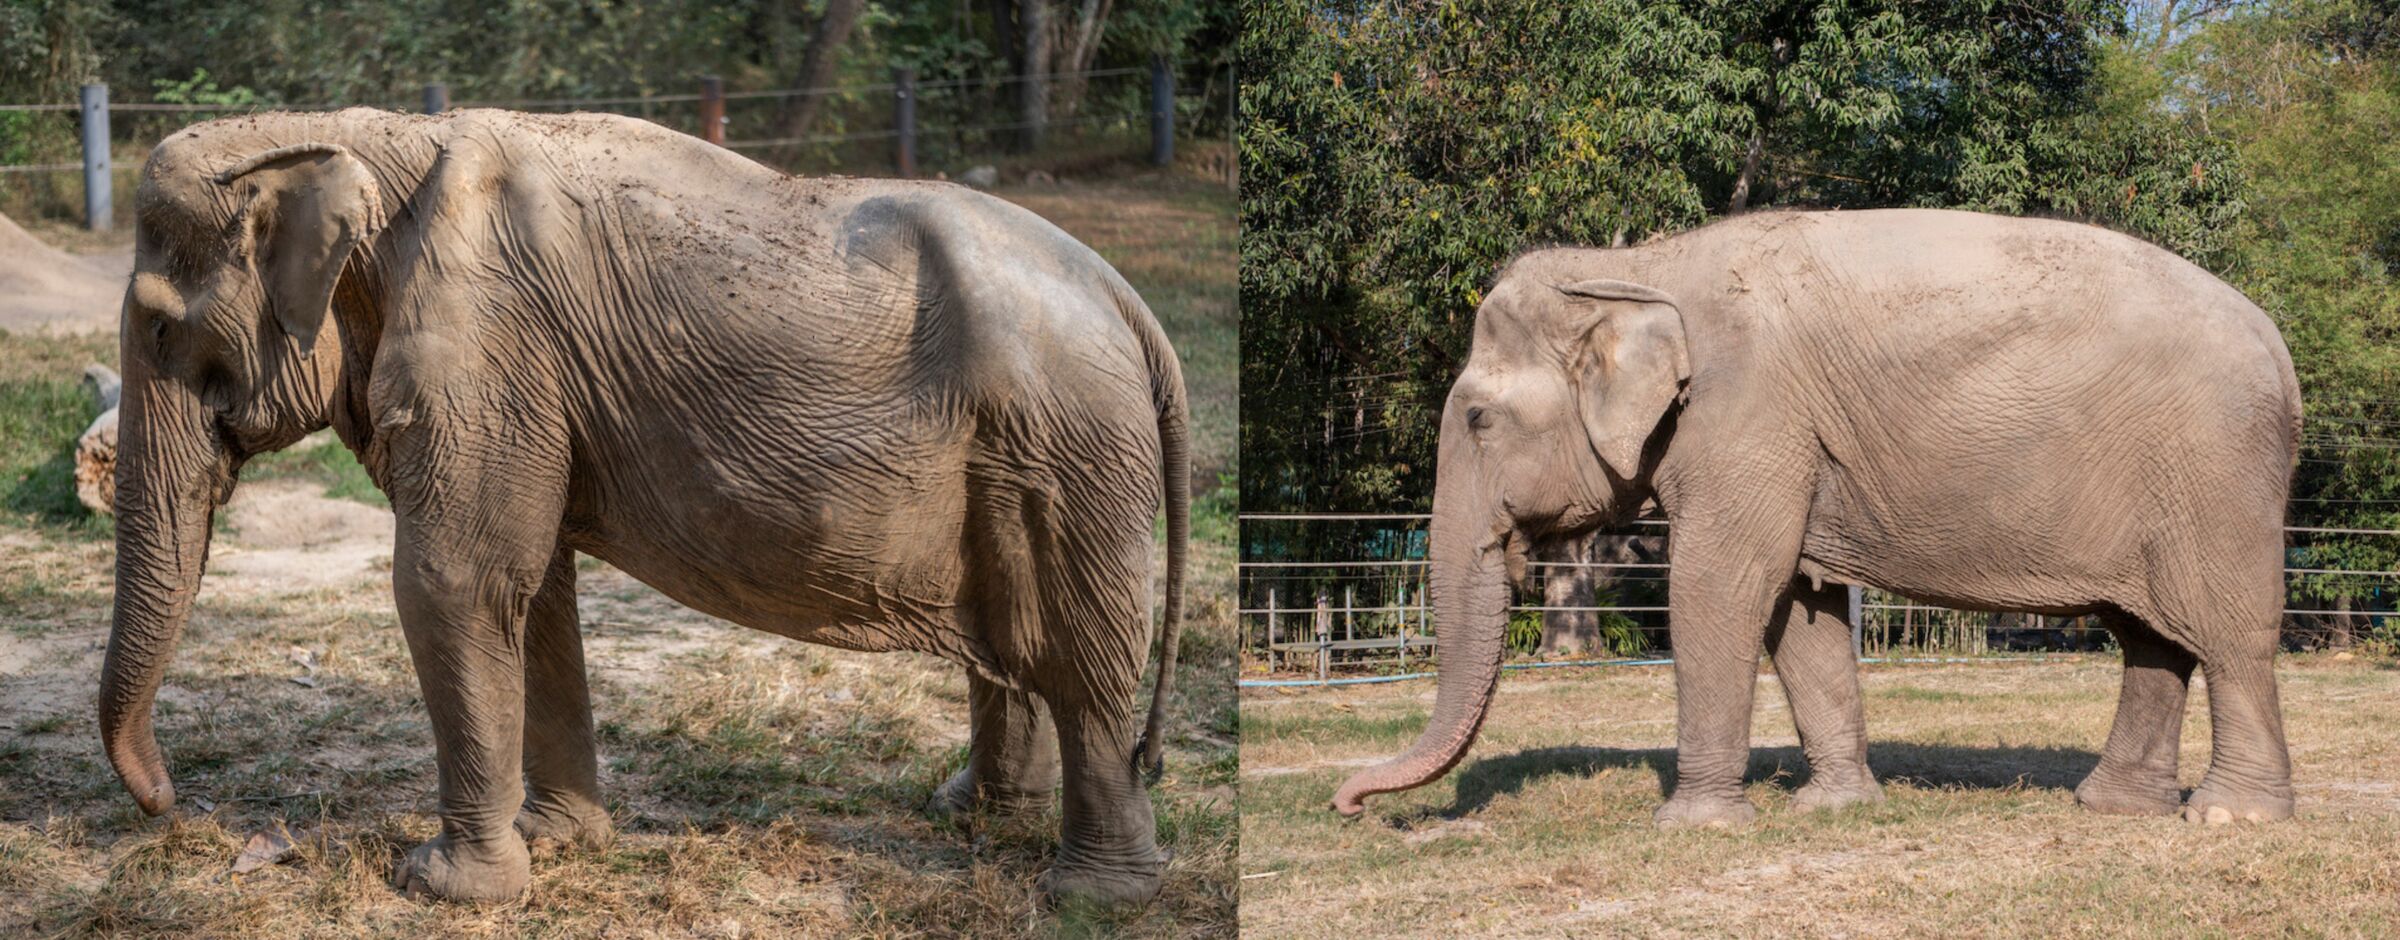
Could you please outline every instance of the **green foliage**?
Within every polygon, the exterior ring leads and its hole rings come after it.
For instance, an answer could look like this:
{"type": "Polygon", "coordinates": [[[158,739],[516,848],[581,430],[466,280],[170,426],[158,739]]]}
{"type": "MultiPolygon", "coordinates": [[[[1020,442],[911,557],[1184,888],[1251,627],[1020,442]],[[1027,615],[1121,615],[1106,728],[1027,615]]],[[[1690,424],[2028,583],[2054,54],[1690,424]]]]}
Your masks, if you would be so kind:
{"type": "Polygon", "coordinates": [[[1935,5],[1873,0],[1748,4],[1594,0],[1572,3],[1252,0],[1239,54],[1245,73],[1243,293],[1245,508],[1414,511],[1430,491],[1438,404],[1463,359],[1473,308],[1495,267],[1521,248],[1546,243],[1609,244],[1687,229],[1730,211],[1753,139],[1761,155],[1747,188],[1747,204],[1851,207],[1915,205],[2074,216],[2119,226],[2208,262],[2229,253],[2244,177],[2231,149],[2172,112],[2123,108],[2109,118],[2107,37],[2119,29],[2123,8],[2105,0],[1935,5]]]}
{"type": "Polygon", "coordinates": [[[301,479],[322,484],[327,497],[350,500],[378,507],[389,507],[388,498],[374,483],[346,445],[337,440],[326,439],[312,444],[304,443],[281,451],[258,455],[244,466],[241,477],[245,480],[276,479],[301,479]]]}
{"type": "Polygon", "coordinates": [[[164,78],[155,80],[154,100],[162,103],[214,105],[238,109],[255,107],[266,103],[255,91],[243,86],[226,89],[220,89],[205,68],[196,68],[189,79],[178,81],[164,78]]]}
{"type": "Polygon", "coordinates": [[[110,519],[89,512],[76,497],[72,457],[78,438],[97,413],[91,396],[80,381],[84,363],[113,359],[113,344],[102,338],[18,337],[0,333],[0,513],[21,524],[73,537],[100,539],[114,534],[110,519]]]}

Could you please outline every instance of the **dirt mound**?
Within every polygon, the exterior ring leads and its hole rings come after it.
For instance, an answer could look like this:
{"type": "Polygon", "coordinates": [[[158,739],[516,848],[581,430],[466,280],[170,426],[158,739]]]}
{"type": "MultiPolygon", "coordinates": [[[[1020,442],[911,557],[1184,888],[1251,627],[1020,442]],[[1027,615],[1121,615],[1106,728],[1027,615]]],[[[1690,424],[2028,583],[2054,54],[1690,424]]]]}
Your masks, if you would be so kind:
{"type": "Polygon", "coordinates": [[[88,256],[70,254],[43,243],[5,216],[0,214],[0,331],[85,333],[114,327],[132,262],[130,251],[124,250],[88,256]]]}
{"type": "Polygon", "coordinates": [[[387,510],[322,495],[322,485],[290,480],[268,480],[243,483],[221,513],[226,532],[212,548],[207,583],[225,590],[271,594],[353,584],[361,580],[388,578],[394,526],[392,514],[387,510]]]}

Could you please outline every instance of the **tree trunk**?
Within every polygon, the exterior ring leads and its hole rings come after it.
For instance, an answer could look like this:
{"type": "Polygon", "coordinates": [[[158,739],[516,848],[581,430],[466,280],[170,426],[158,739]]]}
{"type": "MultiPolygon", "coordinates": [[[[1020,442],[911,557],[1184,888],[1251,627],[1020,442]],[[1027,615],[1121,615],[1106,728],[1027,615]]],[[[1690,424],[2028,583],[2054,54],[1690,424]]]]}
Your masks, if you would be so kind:
{"type": "Polygon", "coordinates": [[[2328,642],[2330,649],[2345,650],[2352,647],[2355,636],[2352,610],[2354,603],[2354,598],[2346,592],[2337,599],[2335,607],[2340,613],[2331,618],[2331,629],[2328,642]]]}
{"type": "Polygon", "coordinates": [[[1084,73],[1089,71],[1099,48],[1106,20],[1113,6],[1113,0],[1081,0],[1071,39],[1059,78],[1054,103],[1058,115],[1063,119],[1072,120],[1080,115],[1089,83],[1084,73]]]}
{"type": "Polygon", "coordinates": [[[1048,123],[1048,85],[1051,71],[1052,53],[1047,0],[1024,0],[1018,10],[1018,23],[1023,40],[1023,64],[1019,80],[1020,150],[1030,152],[1038,149],[1044,144],[1048,123]]]}
{"type": "MultiPolygon", "coordinates": [[[[831,83],[840,48],[845,44],[863,9],[864,0],[827,0],[825,12],[814,28],[805,50],[795,86],[802,89],[823,88],[831,83]]],[[[806,137],[827,96],[822,94],[804,94],[785,99],[780,121],[782,138],[806,137]]]]}
{"type": "MultiPolygon", "coordinates": [[[[1543,606],[1551,609],[1543,611],[1543,632],[1539,651],[1545,655],[1578,656],[1604,648],[1605,641],[1600,632],[1600,615],[1589,608],[1595,606],[1598,590],[1607,578],[1597,569],[1589,567],[1548,567],[1543,570],[1543,606]],[[1560,610],[1555,608],[1579,608],[1572,610],[1560,610]]],[[[1598,543],[1606,537],[1594,536],[1559,543],[1544,552],[1538,560],[1557,565],[1589,565],[1599,556],[1598,543]]]]}
{"type": "Polygon", "coordinates": [[[1758,112],[1757,123],[1750,138],[1740,172],[1734,185],[1728,208],[1728,214],[1739,214],[1747,209],[1763,150],[1763,136],[1765,132],[1766,114],[1763,108],[1758,112]]]}

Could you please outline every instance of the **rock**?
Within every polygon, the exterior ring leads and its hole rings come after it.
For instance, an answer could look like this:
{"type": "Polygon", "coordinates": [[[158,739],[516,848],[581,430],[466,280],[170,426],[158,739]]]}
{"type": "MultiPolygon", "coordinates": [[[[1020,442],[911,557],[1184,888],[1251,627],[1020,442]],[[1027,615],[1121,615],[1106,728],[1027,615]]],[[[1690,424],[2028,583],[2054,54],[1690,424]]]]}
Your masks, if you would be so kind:
{"type": "Polygon", "coordinates": [[[1035,170],[1027,173],[1024,181],[1029,185],[1037,185],[1054,186],[1057,182],[1056,178],[1048,171],[1035,170]]]}
{"type": "Polygon", "coordinates": [[[989,165],[978,165],[966,171],[959,176],[959,183],[978,189],[990,189],[998,183],[999,175],[996,167],[989,165]]]}
{"type": "Polygon", "coordinates": [[[113,514],[115,460],[118,442],[118,407],[122,381],[115,372],[102,365],[94,364],[86,367],[86,380],[101,410],[100,414],[79,438],[74,457],[76,487],[79,500],[96,513],[113,514]]]}

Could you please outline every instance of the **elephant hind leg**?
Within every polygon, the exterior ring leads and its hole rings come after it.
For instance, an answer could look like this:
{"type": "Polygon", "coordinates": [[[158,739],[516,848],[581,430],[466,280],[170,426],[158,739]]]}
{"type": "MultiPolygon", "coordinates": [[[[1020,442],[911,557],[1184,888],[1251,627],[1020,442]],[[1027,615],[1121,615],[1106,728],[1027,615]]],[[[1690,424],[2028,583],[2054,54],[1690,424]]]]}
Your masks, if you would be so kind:
{"type": "Polygon", "coordinates": [[[599,791],[596,743],[575,593],[574,552],[559,547],[526,614],[524,645],[525,727],[523,741],[523,763],[526,797],[514,824],[517,831],[536,853],[556,847],[603,849],[613,842],[615,831],[599,791]]]}
{"type": "Polygon", "coordinates": [[[1883,802],[1883,792],[1867,764],[1865,726],[1856,655],[1847,618],[1847,588],[1837,585],[1814,587],[1807,578],[1795,579],[1779,619],[1769,625],[1765,642],[1794,719],[1810,769],[1810,780],[1794,794],[1793,805],[1809,811],[1883,802]]]}
{"type": "Polygon", "coordinates": [[[2198,660],[2188,651],[2139,618],[2121,611],[2104,614],[2103,620],[2122,646],[2124,666],[2121,692],[2112,728],[2098,765],[2075,790],[2077,802],[2090,811],[2114,815],[2170,815],[2181,805],[2177,771],[2181,733],[2187,704],[2189,678],[2198,660]]]}
{"type": "Polygon", "coordinates": [[[2211,720],[2211,764],[2201,783],[2184,803],[2185,819],[2195,822],[2270,821],[2290,818],[2295,811],[2288,752],[2272,661],[2280,637],[2274,629],[2255,629],[2222,637],[2199,651],[2199,666],[2205,676],[2211,720]]]}
{"type": "Polygon", "coordinates": [[[979,675],[969,673],[971,740],[968,764],[937,789],[927,808],[936,815],[985,811],[1009,813],[1039,812],[1051,806],[1060,775],[1056,732],[1045,703],[1029,691],[1008,689],[979,675]]]}

